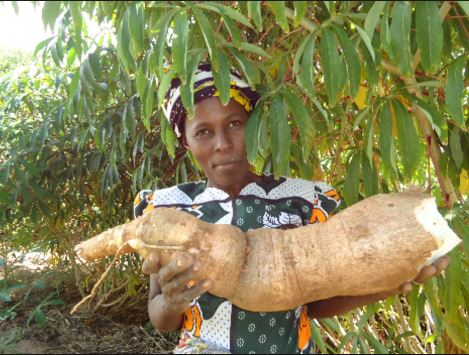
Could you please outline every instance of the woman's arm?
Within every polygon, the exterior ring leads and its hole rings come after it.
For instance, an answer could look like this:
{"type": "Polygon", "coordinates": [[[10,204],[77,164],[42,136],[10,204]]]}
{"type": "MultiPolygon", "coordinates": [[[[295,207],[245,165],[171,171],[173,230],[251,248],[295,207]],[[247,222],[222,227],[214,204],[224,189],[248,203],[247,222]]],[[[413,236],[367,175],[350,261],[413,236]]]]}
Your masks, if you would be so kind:
{"type": "Polygon", "coordinates": [[[183,314],[184,310],[173,309],[166,301],[162,293],[158,280],[158,275],[152,274],[150,277],[150,286],[148,306],[148,313],[151,322],[156,329],[166,332],[173,332],[179,330],[182,324],[183,314]]]}
{"type": "MultiPolygon", "coordinates": [[[[331,317],[345,313],[355,308],[363,306],[401,293],[406,294],[412,291],[412,282],[407,282],[402,285],[398,289],[387,292],[361,296],[349,296],[337,297],[313,302],[308,304],[308,313],[311,318],[326,318],[331,317]]],[[[444,256],[435,262],[434,264],[425,266],[413,282],[422,283],[439,274],[446,268],[449,262],[449,256],[444,256]]]]}

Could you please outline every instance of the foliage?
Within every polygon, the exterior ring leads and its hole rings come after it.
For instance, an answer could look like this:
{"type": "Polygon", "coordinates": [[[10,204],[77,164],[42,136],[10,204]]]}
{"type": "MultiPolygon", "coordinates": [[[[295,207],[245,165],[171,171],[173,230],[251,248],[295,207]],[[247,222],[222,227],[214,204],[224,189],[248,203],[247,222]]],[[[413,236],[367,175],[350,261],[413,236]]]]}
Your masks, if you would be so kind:
{"type": "MultiPolygon", "coordinates": [[[[370,306],[344,317],[321,322],[323,341],[315,334],[321,351],[380,352],[406,352],[441,351],[443,335],[460,348],[469,351],[469,286],[467,282],[469,238],[467,204],[469,160],[467,52],[469,44],[468,2],[302,2],[226,2],[103,2],[62,2],[40,2],[44,24],[54,30],[54,35],[38,44],[35,53],[37,64],[3,73],[0,79],[0,231],[17,247],[40,244],[72,259],[71,247],[76,241],[130,218],[131,199],[140,188],[160,188],[201,177],[195,162],[178,145],[160,108],[172,74],[176,73],[189,84],[198,62],[210,61],[217,72],[215,80],[223,102],[229,100],[227,74],[230,65],[236,67],[263,96],[250,120],[246,135],[247,153],[257,172],[325,180],[339,188],[347,206],[376,193],[396,191],[411,183],[424,186],[436,199],[456,232],[464,239],[464,247],[452,253],[453,262],[445,274],[403,299],[370,306]],[[93,31],[93,23],[101,27],[93,31]]],[[[186,106],[192,112],[192,89],[190,84],[181,92],[186,106]]]]}

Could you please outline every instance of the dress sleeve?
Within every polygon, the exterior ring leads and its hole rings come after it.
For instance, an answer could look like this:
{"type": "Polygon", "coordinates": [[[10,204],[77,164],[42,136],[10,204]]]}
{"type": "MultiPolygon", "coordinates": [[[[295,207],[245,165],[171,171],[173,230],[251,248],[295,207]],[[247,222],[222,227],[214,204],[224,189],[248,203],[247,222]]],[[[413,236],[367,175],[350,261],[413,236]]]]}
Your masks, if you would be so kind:
{"type": "Polygon", "coordinates": [[[133,208],[133,217],[134,219],[142,215],[144,211],[149,205],[153,197],[153,191],[151,190],[141,190],[137,195],[135,198],[133,208]]]}
{"type": "Polygon", "coordinates": [[[320,183],[316,182],[314,185],[315,194],[315,198],[313,200],[313,208],[309,222],[312,223],[319,223],[324,222],[334,214],[337,210],[341,203],[341,199],[336,189],[324,183],[320,183]]]}

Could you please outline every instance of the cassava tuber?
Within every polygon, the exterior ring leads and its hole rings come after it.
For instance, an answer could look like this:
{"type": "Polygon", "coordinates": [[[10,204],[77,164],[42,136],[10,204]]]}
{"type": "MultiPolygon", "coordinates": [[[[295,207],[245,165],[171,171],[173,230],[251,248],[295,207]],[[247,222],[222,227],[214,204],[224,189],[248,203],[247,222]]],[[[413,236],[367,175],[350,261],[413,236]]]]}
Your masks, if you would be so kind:
{"type": "Polygon", "coordinates": [[[251,311],[284,311],[317,300],[340,296],[353,296],[388,291],[416,277],[422,267],[447,253],[457,245],[460,241],[437,210],[434,199],[418,191],[413,190],[399,193],[377,195],[361,201],[330,218],[327,222],[286,230],[264,228],[245,233],[233,226],[208,224],[186,213],[167,208],[157,208],[126,224],[116,227],[76,246],[79,256],[88,261],[112,255],[122,246],[127,243],[122,252],[136,251],[144,256],[152,249],[159,253],[160,263],[164,265],[182,250],[196,250],[206,276],[214,281],[210,293],[229,300],[240,308],[251,311]]]}

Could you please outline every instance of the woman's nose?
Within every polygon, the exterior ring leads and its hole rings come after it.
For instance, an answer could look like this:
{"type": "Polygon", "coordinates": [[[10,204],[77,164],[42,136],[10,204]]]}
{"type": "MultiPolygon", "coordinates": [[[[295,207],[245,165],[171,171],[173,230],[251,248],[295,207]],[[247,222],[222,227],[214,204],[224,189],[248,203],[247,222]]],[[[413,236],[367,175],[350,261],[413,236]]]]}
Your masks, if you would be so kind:
{"type": "Polygon", "coordinates": [[[221,151],[223,151],[232,148],[233,145],[231,137],[225,132],[218,132],[216,135],[216,150],[221,151]]]}

